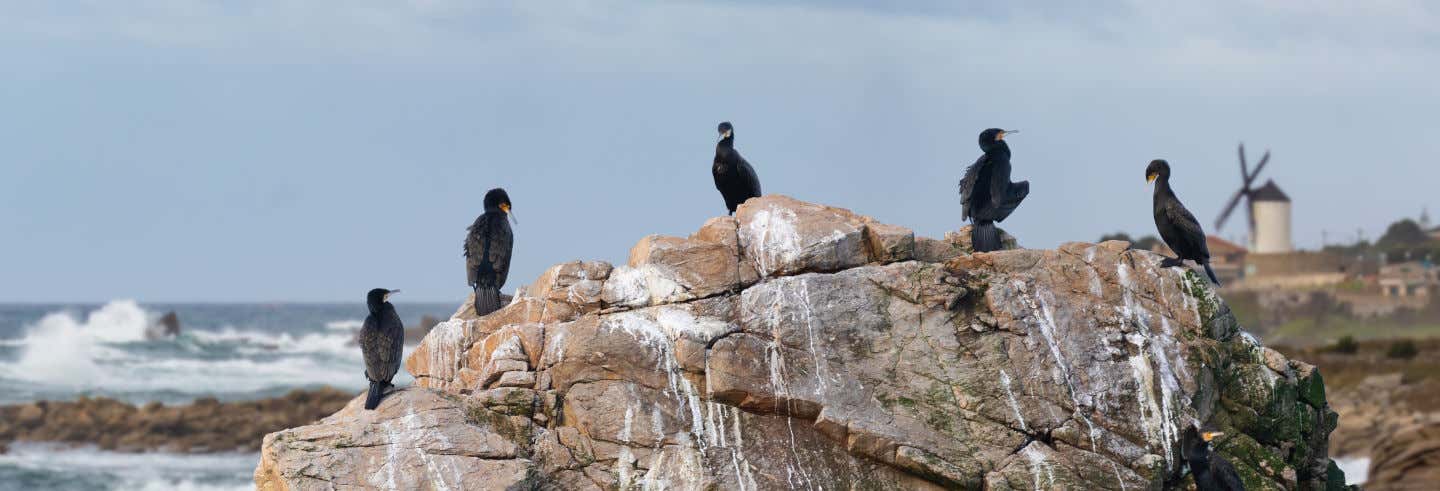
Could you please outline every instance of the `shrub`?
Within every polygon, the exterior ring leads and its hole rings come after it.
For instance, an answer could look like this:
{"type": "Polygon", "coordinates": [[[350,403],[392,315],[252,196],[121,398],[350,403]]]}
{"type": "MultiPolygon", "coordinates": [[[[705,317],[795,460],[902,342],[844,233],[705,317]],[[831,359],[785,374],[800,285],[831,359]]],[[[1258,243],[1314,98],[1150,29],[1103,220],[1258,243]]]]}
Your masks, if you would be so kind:
{"type": "Polygon", "coordinates": [[[1331,352],[1343,354],[1355,354],[1358,350],[1359,346],[1354,337],[1349,334],[1338,339],[1334,345],[1330,349],[1331,352]]]}
{"type": "Polygon", "coordinates": [[[1387,357],[1395,359],[1409,359],[1413,358],[1418,354],[1418,350],[1413,340],[1400,340],[1391,344],[1386,354],[1387,357]]]}

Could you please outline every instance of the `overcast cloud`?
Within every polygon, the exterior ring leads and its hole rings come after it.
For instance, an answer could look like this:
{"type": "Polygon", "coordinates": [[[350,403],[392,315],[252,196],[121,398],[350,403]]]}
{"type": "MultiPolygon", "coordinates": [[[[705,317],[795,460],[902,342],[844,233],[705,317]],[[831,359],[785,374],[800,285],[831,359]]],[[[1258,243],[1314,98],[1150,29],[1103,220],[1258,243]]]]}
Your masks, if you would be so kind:
{"type": "MultiPolygon", "coordinates": [[[[853,209],[934,237],[960,226],[955,182],[979,153],[974,137],[987,126],[1024,129],[1012,141],[1016,178],[1032,181],[1032,195],[1004,226],[1031,248],[1095,239],[1104,232],[1153,232],[1143,168],[1154,157],[1171,161],[1178,194],[1207,226],[1239,183],[1234,144],[1244,139],[1255,159],[1268,146],[1275,155],[1263,178],[1274,178],[1295,201],[1295,239],[1304,248],[1364,231],[1373,238],[1391,221],[1439,204],[1440,6],[1422,1],[1041,2],[906,2],[900,9],[882,2],[451,2],[445,1],[0,2],[0,232],[0,301],[358,300],[371,287],[403,288],[415,300],[459,301],[466,293],[459,244],[488,187],[505,186],[520,221],[510,288],[531,281],[549,264],[579,258],[623,261],[633,243],[647,233],[685,235],[724,209],[708,173],[718,121],[735,122],[738,148],[757,167],[766,191],[853,209]]],[[[1243,218],[1221,233],[1239,240],[1243,218]]]]}

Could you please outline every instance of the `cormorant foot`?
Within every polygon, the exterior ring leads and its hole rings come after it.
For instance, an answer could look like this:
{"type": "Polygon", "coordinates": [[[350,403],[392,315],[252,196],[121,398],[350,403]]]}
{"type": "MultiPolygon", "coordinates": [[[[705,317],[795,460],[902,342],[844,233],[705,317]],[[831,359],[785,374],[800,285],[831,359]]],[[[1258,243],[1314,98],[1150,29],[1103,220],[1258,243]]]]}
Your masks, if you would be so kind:
{"type": "Polygon", "coordinates": [[[1184,263],[1182,259],[1176,258],[1171,258],[1167,257],[1161,261],[1159,266],[1163,268],[1176,267],[1183,267],[1184,263]]]}

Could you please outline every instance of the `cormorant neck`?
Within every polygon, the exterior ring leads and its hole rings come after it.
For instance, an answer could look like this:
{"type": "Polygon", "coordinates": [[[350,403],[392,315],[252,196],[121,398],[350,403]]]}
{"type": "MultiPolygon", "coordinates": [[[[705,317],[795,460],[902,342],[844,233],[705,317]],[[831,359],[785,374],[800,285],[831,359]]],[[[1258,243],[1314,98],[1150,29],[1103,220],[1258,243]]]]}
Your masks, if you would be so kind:
{"type": "Polygon", "coordinates": [[[1007,144],[1002,139],[985,144],[982,150],[986,155],[1002,155],[1006,157],[1010,157],[1010,150],[1007,144]]]}
{"type": "Polygon", "coordinates": [[[717,150],[723,149],[728,150],[733,149],[734,143],[733,137],[720,140],[717,144],[717,150]]]}
{"type": "Polygon", "coordinates": [[[1173,194],[1168,181],[1168,176],[1160,175],[1155,181],[1155,193],[1158,195],[1162,193],[1173,194]]]}
{"type": "Polygon", "coordinates": [[[390,305],[388,302],[382,302],[378,304],[374,303],[367,303],[367,306],[371,314],[378,314],[383,311],[386,307],[390,305]]]}

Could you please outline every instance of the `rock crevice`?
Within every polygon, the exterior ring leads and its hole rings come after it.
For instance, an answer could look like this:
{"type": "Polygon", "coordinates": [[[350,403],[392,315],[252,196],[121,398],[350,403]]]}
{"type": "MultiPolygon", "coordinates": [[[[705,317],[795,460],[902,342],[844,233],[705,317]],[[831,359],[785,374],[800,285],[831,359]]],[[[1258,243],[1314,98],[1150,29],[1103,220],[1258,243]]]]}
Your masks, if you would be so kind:
{"type": "Polygon", "coordinates": [[[1160,257],[1115,242],[971,254],[964,229],[938,241],[837,208],[771,196],[750,200],[732,217],[713,218],[690,237],[647,236],[633,248],[626,265],[576,261],[553,266],[502,310],[480,319],[464,308],[434,328],[406,363],[418,386],[392,393],[374,413],[348,408],[320,423],[267,436],[256,479],[261,488],[404,487],[483,489],[838,489],[1025,489],[1048,488],[1157,489],[1184,485],[1178,437],[1187,425],[1201,423],[1229,432],[1218,448],[1238,466],[1251,489],[1318,489],[1344,483],[1324,451],[1336,417],[1326,403],[1318,370],[1262,347],[1239,328],[1229,310],[1204,281],[1182,268],[1160,268],[1160,257]]]}

